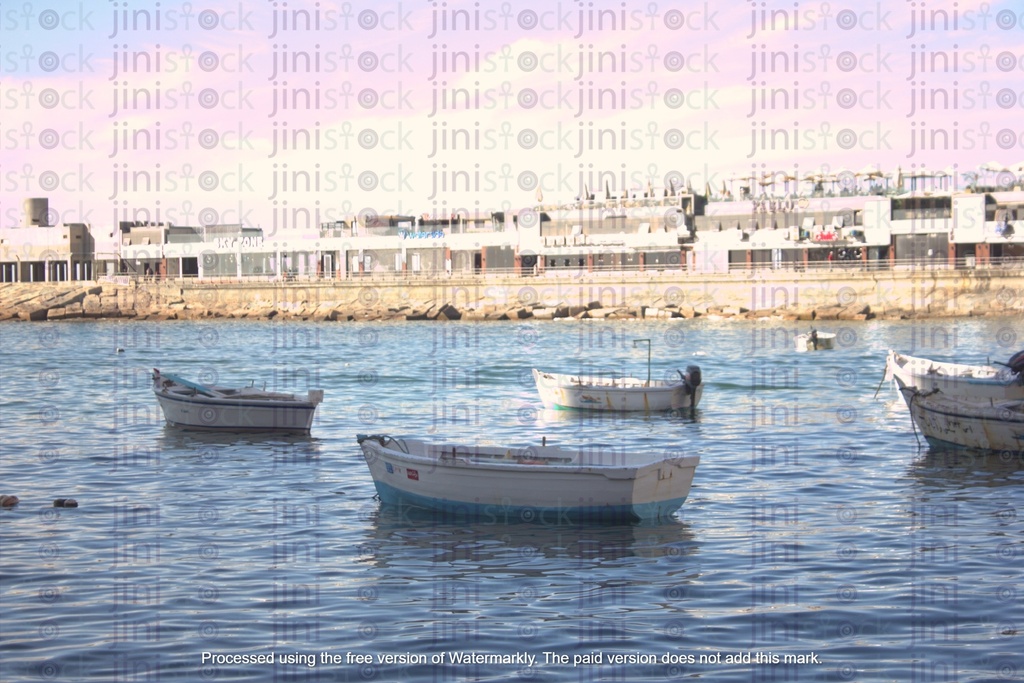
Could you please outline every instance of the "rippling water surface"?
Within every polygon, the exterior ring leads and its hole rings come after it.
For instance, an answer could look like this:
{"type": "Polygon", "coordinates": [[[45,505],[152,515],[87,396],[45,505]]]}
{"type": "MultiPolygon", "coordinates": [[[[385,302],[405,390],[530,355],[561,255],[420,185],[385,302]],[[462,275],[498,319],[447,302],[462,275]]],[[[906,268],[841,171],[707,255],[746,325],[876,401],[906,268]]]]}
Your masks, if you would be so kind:
{"type": "Polygon", "coordinates": [[[837,350],[796,355],[790,341],[807,323],[725,321],[339,324],[240,322],[6,324],[0,327],[0,493],[18,495],[22,503],[0,514],[0,681],[47,681],[586,681],[683,680],[966,681],[1022,679],[1024,521],[1019,519],[1024,465],[1014,458],[950,453],[920,448],[907,412],[890,386],[879,387],[886,349],[965,361],[1004,360],[1023,345],[1020,320],[992,318],[949,321],[836,323],[837,350]],[[546,526],[539,524],[454,524],[379,506],[354,434],[383,431],[445,440],[556,444],[621,443],[638,450],[675,449],[702,456],[689,499],[670,522],[631,526],[546,526]],[[207,434],[166,428],[147,382],[153,366],[202,381],[300,391],[323,387],[326,395],[310,437],[207,434]],[[606,369],[645,375],[648,351],[638,338],[651,339],[654,377],[699,364],[707,387],[696,415],[606,416],[544,411],[536,396],[529,370],[606,369]],[[210,655],[273,655],[273,663],[203,659],[210,655]],[[53,498],[77,498],[78,509],[52,508],[53,498]]]}

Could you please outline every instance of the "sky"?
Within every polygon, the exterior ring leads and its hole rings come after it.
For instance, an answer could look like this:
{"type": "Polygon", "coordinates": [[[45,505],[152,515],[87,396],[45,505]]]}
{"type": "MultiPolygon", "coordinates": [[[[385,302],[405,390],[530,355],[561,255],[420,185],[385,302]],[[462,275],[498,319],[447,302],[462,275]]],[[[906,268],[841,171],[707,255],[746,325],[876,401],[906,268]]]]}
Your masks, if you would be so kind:
{"type": "Polygon", "coordinates": [[[170,0],[91,2],[17,2],[0,3],[0,222],[20,226],[26,197],[49,197],[51,222],[83,222],[107,228],[122,220],[158,220],[180,225],[238,223],[274,234],[315,234],[318,224],[366,213],[445,217],[520,210],[538,203],[568,202],[582,194],[669,186],[738,191],[738,178],[757,175],[756,189],[780,195],[797,187],[784,179],[830,172],[842,188],[864,181],[855,171],[948,171],[959,188],[980,168],[988,183],[1011,187],[1024,155],[1024,6],[1007,2],[816,2],[757,0],[724,8],[710,2],[423,2],[170,0]]]}

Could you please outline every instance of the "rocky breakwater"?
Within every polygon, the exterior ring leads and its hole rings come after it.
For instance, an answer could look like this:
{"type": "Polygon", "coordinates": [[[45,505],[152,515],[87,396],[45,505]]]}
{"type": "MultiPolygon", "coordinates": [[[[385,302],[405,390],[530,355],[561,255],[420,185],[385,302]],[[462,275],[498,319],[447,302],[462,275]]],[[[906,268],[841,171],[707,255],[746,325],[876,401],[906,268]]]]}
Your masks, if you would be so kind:
{"type": "Polygon", "coordinates": [[[180,295],[180,288],[143,286],[131,282],[124,284],[105,282],[59,282],[55,283],[0,283],[0,320],[46,321],[65,320],[133,318],[144,319],[176,319],[180,317],[201,317],[214,316],[213,312],[189,306],[180,295]]]}
{"type": "Polygon", "coordinates": [[[490,287],[469,298],[467,286],[416,288],[401,285],[368,287],[358,283],[238,283],[182,285],[174,282],[112,282],[0,283],[0,320],[49,321],[92,319],[189,320],[220,318],[227,319],[337,321],[439,321],[714,318],[718,319],[855,320],[1019,315],[1024,307],[1017,281],[982,287],[925,286],[919,281],[901,289],[900,283],[850,280],[827,288],[811,285],[783,297],[752,295],[750,285],[738,277],[727,286],[717,283],[711,293],[697,294],[698,287],[686,290],[672,282],[650,283],[625,296],[609,287],[602,298],[602,290],[562,288],[556,296],[523,296],[535,292],[518,282],[496,288],[490,287]],[[778,298],[783,305],[764,305],[778,298]]]}
{"type": "Polygon", "coordinates": [[[11,320],[41,321],[71,318],[87,318],[120,317],[122,309],[114,294],[108,291],[104,296],[104,288],[98,284],[76,283],[45,284],[41,283],[4,283],[0,288],[0,320],[11,320]]]}

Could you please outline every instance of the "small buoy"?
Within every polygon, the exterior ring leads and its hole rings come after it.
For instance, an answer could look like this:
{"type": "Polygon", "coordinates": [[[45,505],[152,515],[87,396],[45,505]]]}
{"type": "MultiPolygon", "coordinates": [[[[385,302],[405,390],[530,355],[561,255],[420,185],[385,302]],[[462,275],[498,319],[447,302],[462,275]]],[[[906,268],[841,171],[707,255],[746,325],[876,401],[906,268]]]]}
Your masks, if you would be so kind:
{"type": "Polygon", "coordinates": [[[18,504],[20,500],[17,496],[13,495],[6,495],[0,495],[0,507],[12,507],[18,504]]]}
{"type": "Polygon", "coordinates": [[[53,501],[53,507],[58,508],[77,508],[79,503],[74,499],[70,499],[58,498],[53,501]]]}

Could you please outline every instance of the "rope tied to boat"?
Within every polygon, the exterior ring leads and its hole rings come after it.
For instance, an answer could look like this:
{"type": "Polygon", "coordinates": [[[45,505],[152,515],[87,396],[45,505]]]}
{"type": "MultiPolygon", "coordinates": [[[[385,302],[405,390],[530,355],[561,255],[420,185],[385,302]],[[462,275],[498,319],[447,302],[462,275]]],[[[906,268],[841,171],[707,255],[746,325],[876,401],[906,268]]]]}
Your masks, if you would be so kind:
{"type": "Polygon", "coordinates": [[[913,431],[920,450],[921,446],[921,442],[916,429],[916,421],[914,417],[913,409],[914,399],[920,397],[927,397],[941,392],[939,388],[934,388],[926,392],[921,392],[915,388],[908,401],[908,405],[911,415],[913,431]]]}
{"type": "Polygon", "coordinates": [[[919,449],[921,448],[921,444],[916,427],[916,422],[913,411],[914,401],[920,394],[916,389],[911,395],[908,404],[911,416],[912,427],[919,449]]]}
{"type": "Polygon", "coordinates": [[[882,386],[885,382],[889,372],[888,365],[877,387],[873,398],[877,398],[879,392],[882,386]]]}

